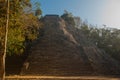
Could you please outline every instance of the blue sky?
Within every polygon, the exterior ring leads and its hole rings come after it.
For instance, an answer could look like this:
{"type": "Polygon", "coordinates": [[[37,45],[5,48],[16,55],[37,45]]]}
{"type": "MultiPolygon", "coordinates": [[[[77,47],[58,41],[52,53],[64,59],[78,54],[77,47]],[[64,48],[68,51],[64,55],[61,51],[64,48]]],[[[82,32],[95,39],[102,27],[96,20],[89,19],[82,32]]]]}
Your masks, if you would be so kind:
{"type": "Polygon", "coordinates": [[[50,14],[57,14],[61,15],[65,12],[63,11],[66,10],[70,12],[75,16],[79,16],[83,19],[81,20],[87,20],[88,22],[89,23],[95,25],[99,25],[97,26],[105,24],[110,27],[115,27],[120,28],[120,0],[32,0],[32,3],[36,1],[39,1],[40,2],[43,13],[43,15],[50,14]]]}

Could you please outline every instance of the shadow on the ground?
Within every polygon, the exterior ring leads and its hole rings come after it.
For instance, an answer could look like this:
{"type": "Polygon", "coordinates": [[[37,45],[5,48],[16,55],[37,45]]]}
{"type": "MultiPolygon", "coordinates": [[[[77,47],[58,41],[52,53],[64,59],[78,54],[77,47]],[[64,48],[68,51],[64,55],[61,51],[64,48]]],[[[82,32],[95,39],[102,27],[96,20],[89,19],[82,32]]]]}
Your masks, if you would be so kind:
{"type": "Polygon", "coordinates": [[[27,54],[23,54],[21,55],[17,55],[7,56],[6,59],[6,67],[5,65],[6,69],[6,75],[19,75],[24,62],[27,57],[27,54]]]}

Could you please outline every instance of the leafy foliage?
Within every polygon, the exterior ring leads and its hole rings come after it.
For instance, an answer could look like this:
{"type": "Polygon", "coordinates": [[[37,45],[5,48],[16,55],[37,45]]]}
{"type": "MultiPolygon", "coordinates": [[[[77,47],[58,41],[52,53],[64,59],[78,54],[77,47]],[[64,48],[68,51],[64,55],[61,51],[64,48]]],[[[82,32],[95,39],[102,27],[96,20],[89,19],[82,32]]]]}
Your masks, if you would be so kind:
{"type": "Polygon", "coordinates": [[[63,18],[66,22],[68,24],[72,26],[76,26],[75,25],[74,19],[72,13],[70,13],[67,11],[66,10],[62,16],[61,14],[61,18],[63,18]]]}
{"type": "Polygon", "coordinates": [[[119,59],[120,55],[120,45],[119,47],[120,43],[120,30],[119,29],[109,28],[97,28],[93,26],[89,27],[86,25],[82,25],[81,27],[81,31],[87,36],[89,41],[92,42],[97,46],[102,49],[107,53],[109,54],[116,59],[120,61],[120,57],[119,59]]]}
{"type": "MultiPolygon", "coordinates": [[[[41,24],[38,19],[37,16],[36,18],[32,12],[30,13],[25,13],[24,11],[26,7],[32,8],[31,7],[30,0],[10,0],[10,14],[9,12],[10,17],[9,22],[8,37],[7,52],[7,53],[11,55],[14,54],[20,54],[24,52],[26,46],[28,46],[25,44],[29,42],[27,41],[32,41],[36,39],[38,34],[39,34],[39,30],[41,26],[41,24]]],[[[4,45],[5,32],[6,18],[6,5],[3,6],[3,3],[5,3],[5,0],[1,0],[0,3],[0,12],[3,12],[1,13],[0,14],[0,45],[2,49],[4,45]]],[[[41,15],[40,13],[39,15],[41,15]]]]}
{"type": "Polygon", "coordinates": [[[35,2],[36,7],[35,16],[37,16],[39,18],[42,13],[41,9],[40,8],[40,3],[36,2],[35,2]]]}

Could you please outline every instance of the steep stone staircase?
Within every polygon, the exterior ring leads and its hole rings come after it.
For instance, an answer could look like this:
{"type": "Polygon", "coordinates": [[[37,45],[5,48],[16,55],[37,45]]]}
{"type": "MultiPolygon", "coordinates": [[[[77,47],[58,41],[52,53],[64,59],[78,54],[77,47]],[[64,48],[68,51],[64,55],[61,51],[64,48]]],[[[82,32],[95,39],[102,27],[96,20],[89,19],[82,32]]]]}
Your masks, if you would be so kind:
{"type": "Polygon", "coordinates": [[[76,75],[74,76],[81,75],[90,75],[94,74],[94,71],[89,61],[86,56],[86,55],[81,52],[80,53],[76,44],[73,40],[70,40],[70,38],[69,34],[72,35],[69,33],[67,33],[67,37],[64,33],[63,29],[60,27],[64,27],[61,25],[59,25],[59,20],[57,24],[56,21],[51,23],[50,22],[45,25],[44,30],[45,28],[44,35],[41,40],[40,40],[36,46],[31,49],[31,52],[27,60],[26,59],[26,63],[29,63],[29,65],[28,69],[23,68],[22,72],[20,73],[23,75],[65,75],[63,76],[68,75],[66,76],[72,75],[76,75]],[[55,25],[56,23],[56,27],[55,25]],[[85,57],[87,58],[84,58],[85,57]]]}

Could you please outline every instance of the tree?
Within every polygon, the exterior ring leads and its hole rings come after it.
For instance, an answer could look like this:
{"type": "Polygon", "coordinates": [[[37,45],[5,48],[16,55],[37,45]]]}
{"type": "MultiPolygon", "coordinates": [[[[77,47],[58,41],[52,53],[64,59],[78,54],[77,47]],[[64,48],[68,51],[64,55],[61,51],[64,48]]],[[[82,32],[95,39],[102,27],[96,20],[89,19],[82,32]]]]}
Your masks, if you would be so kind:
{"type": "Polygon", "coordinates": [[[62,16],[61,14],[61,18],[63,18],[67,24],[68,26],[68,24],[72,26],[75,26],[74,18],[71,12],[70,14],[69,12],[65,10],[63,14],[62,16]]]}
{"type": "Polygon", "coordinates": [[[0,22],[1,26],[0,26],[1,28],[0,29],[5,30],[3,31],[3,34],[1,34],[1,40],[0,40],[2,45],[0,45],[1,46],[1,51],[0,51],[0,80],[4,80],[4,77],[5,77],[5,56],[6,56],[6,48],[7,46],[6,45],[7,44],[7,33],[8,33],[8,29],[7,29],[8,28],[8,18],[9,18],[9,14],[8,13],[9,12],[9,1],[7,0],[6,2],[4,0],[0,1],[0,11],[3,12],[3,14],[2,13],[0,15],[1,16],[1,21],[0,22]],[[4,24],[5,24],[5,19],[7,17],[7,20],[6,20],[6,28],[4,24]],[[4,8],[7,7],[7,9],[4,8]],[[6,6],[5,4],[7,4],[6,6]],[[4,7],[2,7],[3,5],[4,7]],[[6,3],[4,4],[4,3],[6,3]],[[2,21],[3,20],[3,21],[2,21]],[[4,23],[4,24],[3,23],[4,23]]]}
{"type": "MultiPolygon", "coordinates": [[[[7,44],[7,55],[12,55],[17,54],[19,55],[23,53],[25,49],[27,41],[28,40],[31,40],[32,41],[36,39],[38,34],[39,34],[39,30],[40,26],[39,20],[35,17],[33,13],[25,13],[24,10],[26,7],[31,7],[30,0],[8,0],[11,2],[9,2],[10,7],[9,14],[10,19],[9,20],[9,24],[8,31],[9,33],[7,39],[8,37],[7,44]],[[26,39],[27,37],[27,40],[26,39]]],[[[5,63],[4,65],[3,63],[5,59],[3,56],[4,52],[3,54],[4,47],[5,35],[6,31],[5,29],[6,19],[7,9],[6,4],[8,3],[4,2],[7,0],[0,0],[0,13],[1,11],[0,16],[0,78],[1,78],[0,80],[4,80],[4,76],[5,70],[4,72],[5,67],[5,63]]]]}
{"type": "Polygon", "coordinates": [[[84,21],[81,26],[81,31],[88,37],[90,32],[87,21],[84,21]]]}
{"type": "Polygon", "coordinates": [[[89,35],[89,41],[93,42],[94,44],[98,43],[97,44],[96,46],[102,49],[108,54],[117,60],[120,61],[120,57],[119,59],[120,56],[120,52],[119,54],[120,50],[120,46],[119,48],[120,42],[120,30],[118,29],[111,29],[106,27],[106,26],[103,28],[98,28],[94,27],[96,28],[91,27],[89,30],[88,27],[84,25],[84,27],[83,25],[81,29],[82,31],[85,35],[89,35]]]}
{"type": "Polygon", "coordinates": [[[39,16],[43,13],[42,12],[40,8],[40,3],[36,2],[35,3],[36,8],[35,13],[35,17],[36,15],[39,19],[41,17],[39,16]]]}

